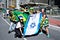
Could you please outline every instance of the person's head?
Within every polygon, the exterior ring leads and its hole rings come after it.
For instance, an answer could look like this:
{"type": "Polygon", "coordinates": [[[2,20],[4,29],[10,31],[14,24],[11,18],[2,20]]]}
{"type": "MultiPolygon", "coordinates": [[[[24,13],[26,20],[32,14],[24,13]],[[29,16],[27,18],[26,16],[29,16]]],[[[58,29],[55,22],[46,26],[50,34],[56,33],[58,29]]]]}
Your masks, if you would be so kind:
{"type": "Polygon", "coordinates": [[[44,9],[42,9],[42,12],[44,12],[44,9]]]}
{"type": "Polygon", "coordinates": [[[34,12],[34,8],[31,7],[30,9],[30,13],[33,13],[34,12]]]}
{"type": "Polygon", "coordinates": [[[23,17],[21,16],[19,16],[20,22],[23,22],[23,17]]]}
{"type": "Polygon", "coordinates": [[[42,7],[41,12],[45,13],[43,12],[46,12],[46,10],[47,9],[43,8],[42,7]]]}
{"type": "Polygon", "coordinates": [[[24,12],[24,8],[21,8],[20,11],[23,12],[24,12]]]}
{"type": "Polygon", "coordinates": [[[44,14],[46,14],[46,9],[44,7],[42,10],[43,15],[44,14]]]}
{"type": "Polygon", "coordinates": [[[9,15],[12,17],[13,16],[12,11],[13,10],[9,10],[9,15]]]}

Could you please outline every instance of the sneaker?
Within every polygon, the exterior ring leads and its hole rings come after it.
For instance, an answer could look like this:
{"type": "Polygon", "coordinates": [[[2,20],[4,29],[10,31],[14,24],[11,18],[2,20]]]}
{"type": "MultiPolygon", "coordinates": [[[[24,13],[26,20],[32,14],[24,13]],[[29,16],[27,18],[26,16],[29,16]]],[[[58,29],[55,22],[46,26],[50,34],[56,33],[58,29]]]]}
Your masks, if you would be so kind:
{"type": "Polygon", "coordinates": [[[11,32],[12,31],[8,31],[9,35],[11,32]]]}
{"type": "Polygon", "coordinates": [[[43,32],[38,33],[41,34],[43,34],[43,32]]]}
{"type": "Polygon", "coordinates": [[[51,36],[48,34],[47,37],[48,38],[51,36]]]}

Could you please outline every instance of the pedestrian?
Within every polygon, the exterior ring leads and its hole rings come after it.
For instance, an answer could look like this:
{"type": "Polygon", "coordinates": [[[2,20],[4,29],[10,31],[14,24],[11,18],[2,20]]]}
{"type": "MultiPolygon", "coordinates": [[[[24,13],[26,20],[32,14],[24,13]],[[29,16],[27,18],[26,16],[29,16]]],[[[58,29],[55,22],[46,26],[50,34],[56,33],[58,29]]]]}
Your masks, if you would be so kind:
{"type": "Polygon", "coordinates": [[[14,15],[16,15],[19,20],[15,29],[15,39],[17,37],[21,38],[22,36],[22,30],[23,26],[21,22],[21,17],[23,16],[19,16],[23,13],[18,10],[16,10],[15,12],[14,10],[14,15]]]}
{"type": "Polygon", "coordinates": [[[49,21],[47,16],[45,12],[45,9],[42,9],[42,17],[43,15],[42,19],[41,28],[41,35],[42,33],[42,27],[44,27],[46,32],[46,36],[49,38],[50,37],[48,28],[49,24],[49,21]]]}
{"type": "Polygon", "coordinates": [[[15,32],[16,32],[15,35],[15,37],[20,36],[21,38],[23,34],[23,30],[24,24],[25,24],[27,19],[26,20],[27,15],[24,13],[24,9],[22,8],[19,12],[19,10],[14,11],[14,15],[15,15],[19,18],[19,22],[17,24],[15,32]],[[19,33],[20,33],[20,34],[19,35],[19,33]]]}
{"type": "Polygon", "coordinates": [[[10,10],[9,13],[8,19],[9,18],[11,23],[10,24],[9,30],[8,33],[10,33],[15,30],[16,25],[16,21],[17,21],[15,17],[16,17],[12,12],[12,10],[10,10]]]}
{"type": "Polygon", "coordinates": [[[9,15],[9,9],[6,10],[7,16],[8,18],[9,15]]]}
{"type": "Polygon", "coordinates": [[[10,24],[10,25],[8,33],[10,33],[15,30],[17,23],[19,20],[15,14],[14,16],[14,9],[15,7],[14,6],[10,6],[11,10],[10,8],[9,13],[8,19],[9,18],[11,23],[10,24]]]}

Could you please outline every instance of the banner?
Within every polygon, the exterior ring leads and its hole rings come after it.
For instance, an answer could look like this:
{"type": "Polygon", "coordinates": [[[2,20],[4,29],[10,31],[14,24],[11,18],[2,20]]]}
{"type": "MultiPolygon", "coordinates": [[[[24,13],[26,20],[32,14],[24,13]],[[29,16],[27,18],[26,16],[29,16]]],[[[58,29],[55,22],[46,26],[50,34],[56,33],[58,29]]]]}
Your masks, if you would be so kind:
{"type": "Polygon", "coordinates": [[[40,24],[42,16],[42,13],[36,13],[38,14],[34,14],[30,15],[28,19],[24,28],[24,35],[33,35],[37,33],[38,33],[38,32],[40,28],[40,24]]]}

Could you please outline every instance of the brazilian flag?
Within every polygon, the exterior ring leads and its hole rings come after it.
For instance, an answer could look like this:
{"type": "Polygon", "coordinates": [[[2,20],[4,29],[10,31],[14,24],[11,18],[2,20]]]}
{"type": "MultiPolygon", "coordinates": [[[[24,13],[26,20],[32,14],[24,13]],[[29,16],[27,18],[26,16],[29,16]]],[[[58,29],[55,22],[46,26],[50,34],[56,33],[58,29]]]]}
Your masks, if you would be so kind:
{"type": "Polygon", "coordinates": [[[12,13],[14,13],[14,15],[18,16],[16,17],[22,16],[23,18],[24,26],[27,20],[29,15],[28,14],[24,12],[20,12],[19,10],[16,10],[12,13]]]}

